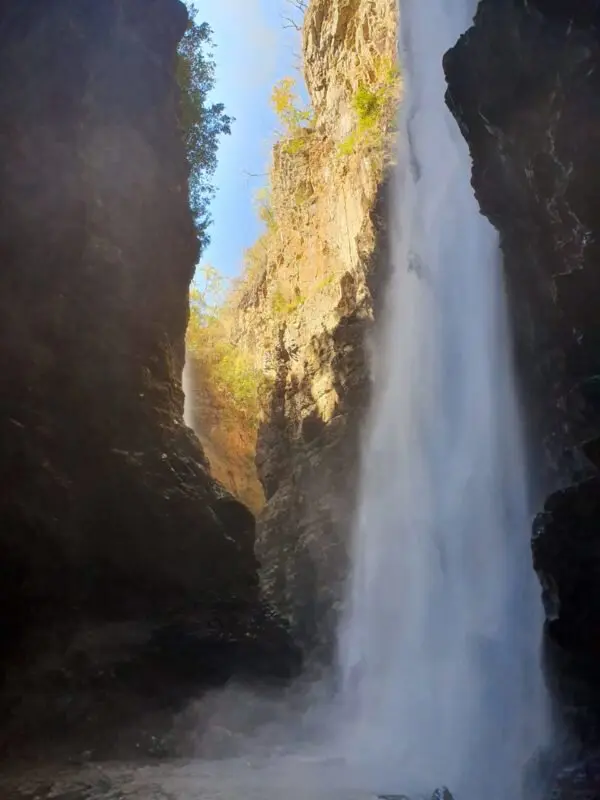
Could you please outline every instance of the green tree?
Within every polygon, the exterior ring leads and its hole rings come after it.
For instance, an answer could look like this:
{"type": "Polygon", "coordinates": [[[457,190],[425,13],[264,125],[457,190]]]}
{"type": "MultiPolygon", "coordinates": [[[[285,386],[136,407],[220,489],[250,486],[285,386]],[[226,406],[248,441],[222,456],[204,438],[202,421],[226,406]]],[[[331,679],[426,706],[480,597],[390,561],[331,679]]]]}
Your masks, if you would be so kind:
{"type": "Polygon", "coordinates": [[[190,202],[202,250],[209,242],[208,229],[212,221],[209,208],[215,189],[212,179],[216,168],[220,136],[230,134],[233,118],[227,115],[223,103],[211,103],[208,98],[215,85],[214,45],[212,39],[212,31],[209,24],[196,22],[197,8],[188,2],[189,24],[178,49],[177,64],[177,78],[181,91],[180,119],[190,170],[189,184],[190,202]]]}
{"type": "Polygon", "coordinates": [[[367,149],[383,151],[389,143],[388,133],[393,122],[399,97],[400,79],[398,65],[389,58],[380,58],[376,65],[375,76],[368,85],[361,81],[352,99],[352,105],[356,118],[355,127],[339,146],[340,155],[349,156],[361,149],[367,149]]]}

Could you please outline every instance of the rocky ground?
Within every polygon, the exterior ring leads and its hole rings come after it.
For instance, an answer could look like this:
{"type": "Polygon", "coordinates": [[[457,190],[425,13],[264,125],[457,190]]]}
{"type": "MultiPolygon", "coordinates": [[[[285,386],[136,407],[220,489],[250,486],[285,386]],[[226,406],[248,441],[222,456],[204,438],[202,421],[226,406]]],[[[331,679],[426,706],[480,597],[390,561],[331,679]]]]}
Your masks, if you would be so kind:
{"type": "Polygon", "coordinates": [[[349,789],[340,779],[339,768],[308,761],[283,759],[270,763],[240,759],[219,761],[204,761],[150,765],[105,764],[66,768],[59,771],[54,767],[40,767],[34,770],[16,767],[10,774],[0,778],[0,800],[234,800],[238,798],[245,800],[315,800],[328,798],[335,800],[366,800],[377,795],[349,789]]]}
{"type": "MultiPolygon", "coordinates": [[[[329,757],[320,750],[300,748],[294,751],[272,750],[268,755],[253,748],[248,755],[222,758],[189,760],[113,762],[49,764],[14,763],[0,778],[0,800],[238,800],[385,800],[408,800],[407,795],[383,792],[382,788],[373,787],[342,758],[329,757]]],[[[535,785],[525,783],[524,797],[551,800],[595,800],[600,794],[600,757],[596,754],[551,770],[543,769],[544,778],[538,770],[535,785]]],[[[447,788],[442,787],[418,800],[455,800],[447,788]]]]}
{"type": "MultiPolygon", "coordinates": [[[[297,756],[267,760],[263,758],[249,759],[239,758],[207,761],[171,762],[157,764],[107,763],[58,768],[54,765],[41,765],[32,770],[29,766],[17,765],[0,778],[0,800],[239,800],[358,800],[408,800],[402,794],[379,794],[375,791],[352,788],[354,784],[344,763],[297,756]]],[[[596,757],[572,765],[561,771],[551,790],[543,795],[551,800],[596,800],[600,786],[600,759],[596,757]]],[[[434,791],[432,800],[453,800],[447,789],[434,791]]]]}

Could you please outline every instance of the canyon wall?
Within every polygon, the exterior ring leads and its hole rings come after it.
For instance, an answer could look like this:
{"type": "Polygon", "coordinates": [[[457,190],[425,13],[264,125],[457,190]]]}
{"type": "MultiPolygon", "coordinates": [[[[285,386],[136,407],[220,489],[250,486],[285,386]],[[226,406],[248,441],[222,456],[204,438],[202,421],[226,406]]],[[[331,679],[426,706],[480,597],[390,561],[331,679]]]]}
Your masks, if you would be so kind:
{"type": "Polygon", "coordinates": [[[546,672],[561,722],[575,739],[588,747],[600,744],[600,679],[597,668],[600,621],[600,447],[600,267],[600,214],[597,196],[600,180],[600,15],[595,2],[502,0],[481,0],[474,25],[445,57],[449,85],[447,100],[469,144],[473,161],[473,185],[482,210],[500,232],[507,286],[514,324],[516,356],[528,406],[528,431],[539,504],[550,494],[534,526],[533,550],[535,566],[541,581],[547,618],[544,640],[546,672]]]}
{"type": "Polygon", "coordinates": [[[187,25],[187,13],[180,0],[4,0],[0,5],[0,357],[4,368],[0,394],[0,632],[3,721],[13,725],[1,744],[12,746],[34,729],[40,735],[51,722],[67,732],[86,724],[99,737],[104,723],[125,727],[145,704],[162,709],[194,686],[226,679],[234,670],[278,671],[286,639],[260,602],[253,515],[210,476],[199,442],[183,424],[181,377],[188,310],[188,288],[199,251],[186,192],[188,169],[178,120],[179,92],[175,79],[175,48],[187,25]]]}
{"type": "Polygon", "coordinates": [[[267,502],[258,518],[257,547],[265,589],[305,644],[330,643],[346,569],[350,522],[355,501],[360,434],[369,395],[368,339],[386,267],[386,157],[398,86],[395,68],[397,45],[397,0],[312,0],[306,12],[303,30],[304,71],[311,104],[311,124],[275,144],[271,172],[269,228],[259,244],[259,265],[243,280],[234,311],[233,338],[270,380],[257,442],[257,468],[267,502]]]}

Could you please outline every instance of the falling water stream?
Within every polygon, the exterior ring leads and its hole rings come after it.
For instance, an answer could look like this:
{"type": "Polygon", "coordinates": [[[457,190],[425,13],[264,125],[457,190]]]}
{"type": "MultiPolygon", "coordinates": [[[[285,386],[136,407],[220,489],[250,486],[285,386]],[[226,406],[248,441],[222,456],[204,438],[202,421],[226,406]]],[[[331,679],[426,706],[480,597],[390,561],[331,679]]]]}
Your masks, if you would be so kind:
{"type": "Polygon", "coordinates": [[[192,400],[193,389],[191,372],[189,359],[186,351],[186,358],[182,376],[182,388],[184,396],[184,422],[188,427],[193,428],[194,421],[193,417],[192,400]]]}
{"type": "MultiPolygon", "coordinates": [[[[429,794],[436,786],[447,785],[459,800],[521,800],[524,764],[548,737],[538,653],[542,611],[529,548],[531,510],[497,236],[479,211],[470,183],[471,166],[467,147],[444,102],[443,55],[469,26],[476,10],[477,0],[400,0],[401,58],[404,87],[398,138],[398,164],[393,216],[393,262],[383,330],[375,352],[374,397],[366,439],[351,574],[339,645],[341,688],[337,705],[322,711],[321,741],[307,752],[271,754],[242,770],[230,761],[225,782],[209,775],[205,787],[189,797],[236,796],[236,785],[248,792],[256,780],[257,796],[322,797],[372,797],[374,792],[429,794]],[[336,767],[331,756],[342,757],[343,768],[336,767]]],[[[189,376],[185,371],[186,420],[190,425],[189,376]]]]}
{"type": "Polygon", "coordinates": [[[387,326],[377,349],[374,402],[365,450],[347,615],[341,634],[340,653],[345,702],[353,717],[348,729],[348,750],[390,790],[420,793],[443,783],[465,800],[518,798],[523,764],[544,739],[544,706],[538,655],[541,609],[528,545],[531,514],[520,421],[511,358],[497,236],[479,210],[470,185],[470,160],[465,141],[444,103],[443,55],[469,26],[476,9],[476,0],[401,0],[401,52],[405,89],[399,135],[399,163],[393,231],[393,273],[388,291],[387,326]]]}
{"type": "MultiPolygon", "coordinates": [[[[28,788],[20,797],[65,797],[200,800],[311,800],[365,800],[383,792],[427,798],[436,786],[448,785],[457,800],[532,800],[521,789],[524,765],[548,735],[538,652],[542,613],[529,550],[531,507],[511,353],[497,236],[479,212],[470,184],[471,166],[467,147],[444,102],[443,55],[471,24],[477,0],[400,0],[401,52],[404,93],[399,123],[397,181],[392,219],[393,261],[385,320],[374,363],[374,397],[365,444],[351,574],[339,642],[341,688],[336,703],[315,702],[316,738],[286,738],[289,718],[280,714],[265,741],[255,733],[241,756],[208,755],[200,748],[197,759],[185,764],[95,764],[58,774],[27,774],[28,788]]],[[[233,687],[220,694],[212,734],[229,734],[227,719],[251,715],[253,698],[233,687]]],[[[192,424],[190,375],[183,375],[186,422],[192,424]]]]}

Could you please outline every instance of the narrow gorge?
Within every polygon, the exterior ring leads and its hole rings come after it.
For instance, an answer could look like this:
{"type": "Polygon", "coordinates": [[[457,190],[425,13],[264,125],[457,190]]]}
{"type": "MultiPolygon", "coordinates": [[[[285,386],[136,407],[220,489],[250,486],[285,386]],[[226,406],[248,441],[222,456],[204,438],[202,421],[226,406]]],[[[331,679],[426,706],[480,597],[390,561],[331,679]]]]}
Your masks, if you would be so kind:
{"type": "Polygon", "coordinates": [[[193,23],[180,0],[0,0],[0,346],[5,370],[0,392],[2,491],[0,502],[0,757],[0,796],[9,800],[215,800],[219,798],[365,800],[377,797],[489,800],[593,800],[600,790],[600,682],[596,667],[600,563],[600,361],[596,117],[600,112],[600,11],[593,0],[297,0],[305,91],[286,78],[272,92],[280,127],[257,208],[264,226],[237,281],[214,304],[193,279],[205,241],[190,185],[194,178],[184,135],[186,90],[181,83],[180,42],[193,23]]]}
{"type": "Polygon", "coordinates": [[[178,120],[179,91],[175,78],[174,51],[188,24],[184,6],[175,0],[26,1],[0,3],[0,167],[3,200],[0,213],[1,352],[4,371],[0,403],[2,491],[0,503],[2,706],[0,750],[8,756],[35,745],[49,753],[65,734],[68,748],[81,739],[81,750],[116,753],[151,748],[156,734],[172,723],[170,714],[204,686],[218,685],[235,673],[283,678],[295,670],[300,658],[283,625],[260,598],[253,515],[212,478],[199,443],[183,423],[183,398],[180,382],[188,308],[188,288],[199,251],[186,191],[188,171],[178,120]]]}
{"type": "MultiPolygon", "coordinates": [[[[288,619],[307,649],[331,649],[347,569],[348,547],[356,486],[360,429],[369,401],[368,339],[389,269],[387,237],[390,163],[393,153],[393,124],[399,89],[397,73],[397,0],[357,2],[315,0],[307,6],[302,37],[304,72],[309,98],[310,122],[293,126],[275,143],[270,168],[265,231],[248,255],[246,268],[226,310],[231,339],[266,379],[262,418],[257,427],[255,447],[244,418],[233,425],[229,451],[236,455],[224,461],[218,407],[196,388],[197,427],[228,488],[243,487],[243,495],[254,509],[264,504],[258,515],[257,553],[262,563],[262,580],[269,597],[288,619]],[[265,495],[259,499],[250,474],[255,468],[265,495]]],[[[196,365],[196,387],[203,384],[202,362],[196,365]]]]}

